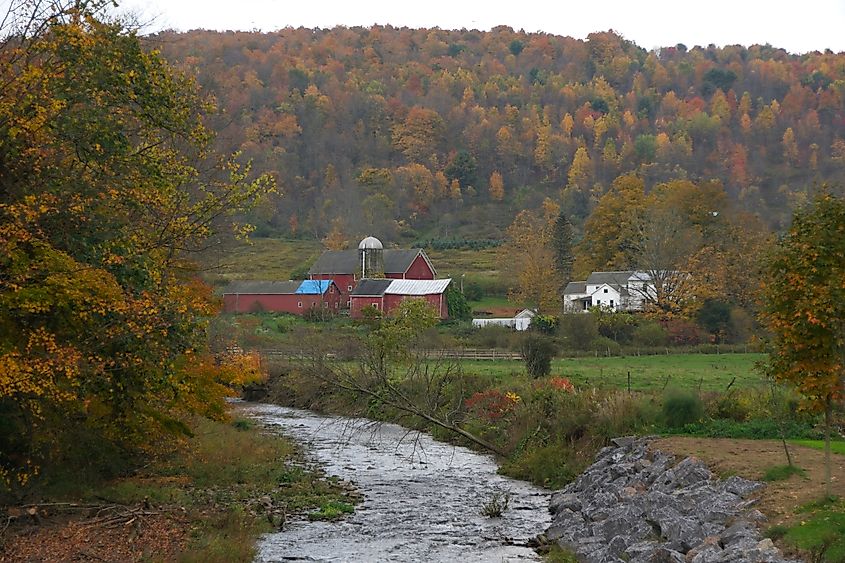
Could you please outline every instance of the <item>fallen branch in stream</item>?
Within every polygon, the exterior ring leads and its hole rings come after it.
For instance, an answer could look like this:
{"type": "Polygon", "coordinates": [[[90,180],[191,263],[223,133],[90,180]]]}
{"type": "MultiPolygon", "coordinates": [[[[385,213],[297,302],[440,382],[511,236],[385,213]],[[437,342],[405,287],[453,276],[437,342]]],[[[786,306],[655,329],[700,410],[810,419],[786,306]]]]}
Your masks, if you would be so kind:
{"type": "Polygon", "coordinates": [[[458,435],[502,457],[506,457],[506,453],[490,442],[462,428],[449,418],[458,411],[454,408],[450,409],[444,391],[447,384],[455,381],[458,368],[454,363],[443,365],[439,363],[433,364],[417,359],[412,360],[400,381],[417,383],[425,392],[421,398],[415,399],[402,390],[385,371],[382,363],[371,364],[364,360],[356,372],[339,366],[329,366],[321,357],[309,371],[311,375],[340,389],[362,395],[376,400],[386,406],[418,417],[428,422],[458,435]]]}

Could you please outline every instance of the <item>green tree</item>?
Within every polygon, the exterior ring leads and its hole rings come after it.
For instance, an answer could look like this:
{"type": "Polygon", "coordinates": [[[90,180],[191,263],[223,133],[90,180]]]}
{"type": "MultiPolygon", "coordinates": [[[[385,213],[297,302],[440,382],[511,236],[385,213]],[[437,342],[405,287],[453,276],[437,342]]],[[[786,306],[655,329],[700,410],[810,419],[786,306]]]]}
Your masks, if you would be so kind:
{"type": "Polygon", "coordinates": [[[467,320],[471,318],[472,312],[467,300],[455,283],[451,283],[447,288],[446,295],[449,317],[456,320],[467,320]]]}
{"type": "Polygon", "coordinates": [[[808,207],[797,212],[788,233],[778,244],[768,262],[763,320],[773,335],[773,346],[768,365],[769,372],[778,380],[791,384],[805,397],[811,406],[824,413],[825,425],[826,493],[830,495],[830,444],[831,422],[834,403],[842,398],[845,378],[845,263],[845,201],[827,194],[819,197],[808,207]]]}
{"type": "Polygon", "coordinates": [[[445,175],[450,181],[457,180],[462,188],[466,188],[472,186],[477,186],[477,172],[478,166],[474,157],[467,151],[461,150],[454,157],[444,171],[445,175]]]}

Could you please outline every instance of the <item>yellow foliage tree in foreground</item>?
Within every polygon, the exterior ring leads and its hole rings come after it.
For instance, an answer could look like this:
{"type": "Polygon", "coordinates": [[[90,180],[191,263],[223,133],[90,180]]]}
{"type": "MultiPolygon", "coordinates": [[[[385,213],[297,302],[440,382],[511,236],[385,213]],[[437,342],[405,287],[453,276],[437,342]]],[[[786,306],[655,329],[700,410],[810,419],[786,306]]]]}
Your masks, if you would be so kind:
{"type": "Polygon", "coordinates": [[[244,236],[250,229],[236,222],[236,215],[273,187],[267,179],[250,180],[250,169],[218,159],[210,151],[210,137],[201,120],[209,105],[199,97],[195,83],[173,72],[155,53],[144,52],[135,34],[114,23],[103,23],[77,4],[70,3],[49,13],[10,13],[0,48],[0,188],[0,478],[6,486],[25,484],[43,465],[59,458],[82,432],[127,451],[150,446],[167,430],[181,427],[181,417],[190,412],[219,417],[228,387],[256,374],[254,359],[245,358],[245,370],[221,364],[207,353],[204,322],[217,310],[209,288],[197,280],[186,257],[220,235],[244,236]]]}

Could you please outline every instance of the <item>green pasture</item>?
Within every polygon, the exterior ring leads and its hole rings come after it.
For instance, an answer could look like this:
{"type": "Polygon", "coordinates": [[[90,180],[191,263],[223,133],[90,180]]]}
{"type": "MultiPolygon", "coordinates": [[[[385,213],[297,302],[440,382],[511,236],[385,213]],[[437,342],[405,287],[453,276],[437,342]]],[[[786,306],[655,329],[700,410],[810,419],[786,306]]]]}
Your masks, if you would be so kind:
{"type": "Polygon", "coordinates": [[[466,275],[465,282],[469,279],[492,278],[498,278],[501,264],[501,255],[498,248],[487,248],[485,249],[463,249],[433,250],[427,249],[426,253],[436,268],[438,277],[452,277],[459,280],[462,273],[466,275]]]}
{"type": "Polygon", "coordinates": [[[484,296],[480,301],[469,301],[469,305],[470,305],[474,314],[477,312],[488,312],[492,310],[503,309],[507,309],[520,310],[526,307],[520,304],[510,301],[506,296],[496,295],[484,296]]]}
{"type": "Polygon", "coordinates": [[[207,269],[205,277],[211,284],[220,285],[236,280],[289,280],[294,271],[309,266],[324,249],[319,241],[287,240],[267,238],[254,238],[249,241],[218,253],[204,265],[207,269]]]}
{"type": "MultiPolygon", "coordinates": [[[[790,440],[789,443],[818,450],[824,450],[824,440],[790,440]]],[[[831,440],[831,452],[840,455],[845,455],[845,441],[837,440],[831,440]]]]}
{"type": "MultiPolygon", "coordinates": [[[[630,371],[632,390],[660,390],[667,387],[698,389],[705,391],[724,391],[735,378],[732,388],[747,388],[761,386],[767,382],[755,368],[755,363],[765,358],[765,354],[745,353],[731,354],[681,354],[644,356],[568,358],[556,359],[552,362],[552,376],[568,377],[578,387],[627,388],[628,375],[630,371]]],[[[524,363],[520,361],[494,360],[464,360],[461,365],[465,373],[485,376],[496,382],[506,383],[511,377],[526,377],[524,363]]]]}

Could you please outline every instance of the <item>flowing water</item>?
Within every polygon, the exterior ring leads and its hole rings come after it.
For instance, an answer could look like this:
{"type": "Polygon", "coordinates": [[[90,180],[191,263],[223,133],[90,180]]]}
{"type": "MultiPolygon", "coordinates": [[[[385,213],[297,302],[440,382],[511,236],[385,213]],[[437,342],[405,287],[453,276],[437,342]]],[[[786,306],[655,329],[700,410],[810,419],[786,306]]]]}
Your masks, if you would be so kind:
{"type": "Polygon", "coordinates": [[[494,458],[464,448],[438,442],[426,435],[409,434],[406,429],[392,424],[373,425],[366,420],[324,416],[306,411],[265,404],[243,404],[247,414],[305,445],[312,459],[322,465],[328,474],[353,482],[365,499],[356,506],[354,514],[339,522],[289,522],[284,531],[263,536],[259,543],[257,561],[352,561],[463,562],[537,561],[541,559],[524,542],[545,530],[551,520],[548,511],[549,492],[524,482],[497,475],[494,458]],[[509,493],[509,507],[501,518],[489,518],[481,514],[482,507],[497,493],[509,493]]]}

